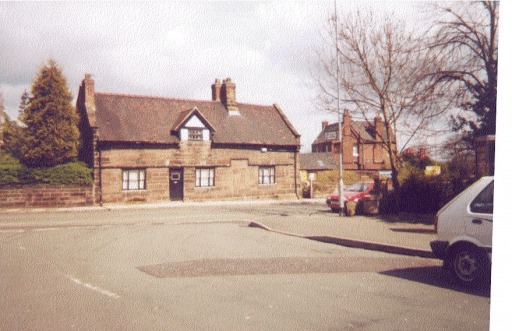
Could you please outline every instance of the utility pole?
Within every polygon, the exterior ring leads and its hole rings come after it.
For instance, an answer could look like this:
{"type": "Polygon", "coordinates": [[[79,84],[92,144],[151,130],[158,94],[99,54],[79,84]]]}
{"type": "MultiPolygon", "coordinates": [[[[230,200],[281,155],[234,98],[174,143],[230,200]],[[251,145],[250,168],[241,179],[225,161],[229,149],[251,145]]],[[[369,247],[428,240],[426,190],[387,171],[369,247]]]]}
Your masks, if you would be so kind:
{"type": "Polygon", "coordinates": [[[342,218],[344,209],[343,192],[343,158],[342,151],[343,153],[342,136],[342,118],[340,106],[340,95],[339,72],[339,62],[338,39],[338,19],[336,1],[334,2],[335,12],[335,39],[336,61],[336,73],[337,95],[337,101],[338,123],[339,152],[339,175],[338,188],[339,196],[340,210],[339,214],[342,218]]]}

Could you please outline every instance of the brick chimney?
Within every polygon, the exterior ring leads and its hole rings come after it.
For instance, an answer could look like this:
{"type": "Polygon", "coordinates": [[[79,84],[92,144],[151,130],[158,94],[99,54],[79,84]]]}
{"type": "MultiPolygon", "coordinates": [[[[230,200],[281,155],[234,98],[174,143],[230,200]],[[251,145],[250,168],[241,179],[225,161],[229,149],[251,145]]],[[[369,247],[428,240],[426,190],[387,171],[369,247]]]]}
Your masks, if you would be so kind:
{"type": "Polygon", "coordinates": [[[222,85],[220,79],[215,79],[215,83],[211,85],[212,91],[212,100],[215,101],[221,101],[221,91],[222,85]]]}
{"type": "Polygon", "coordinates": [[[375,139],[379,141],[382,141],[383,139],[383,121],[380,115],[380,113],[377,113],[374,120],[375,132],[375,139]]]}
{"type": "Polygon", "coordinates": [[[345,109],[344,112],[343,117],[342,130],[343,136],[349,135],[350,134],[351,120],[351,116],[348,109],[345,109]]]}
{"type": "Polygon", "coordinates": [[[328,121],[322,121],[322,132],[328,125],[328,121]]]}
{"type": "Polygon", "coordinates": [[[91,127],[97,127],[96,120],[96,108],[94,92],[94,80],[90,77],[93,76],[89,73],[86,73],[81,85],[81,89],[83,89],[84,97],[84,103],[91,127]]]}
{"type": "Polygon", "coordinates": [[[236,101],[236,89],[235,91],[236,85],[231,80],[231,78],[226,78],[228,79],[223,80],[220,96],[221,101],[231,114],[237,115],[239,112],[236,101]]]}

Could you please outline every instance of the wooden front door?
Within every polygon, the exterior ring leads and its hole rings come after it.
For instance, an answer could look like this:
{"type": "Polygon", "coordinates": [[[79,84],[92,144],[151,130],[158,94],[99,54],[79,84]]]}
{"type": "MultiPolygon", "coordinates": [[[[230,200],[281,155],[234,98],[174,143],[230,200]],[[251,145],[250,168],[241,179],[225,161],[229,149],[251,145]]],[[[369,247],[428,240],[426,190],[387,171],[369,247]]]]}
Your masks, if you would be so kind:
{"type": "Polygon", "coordinates": [[[169,178],[170,196],[170,200],[173,201],[182,201],[184,197],[183,194],[183,168],[170,168],[169,171],[169,178]]]}

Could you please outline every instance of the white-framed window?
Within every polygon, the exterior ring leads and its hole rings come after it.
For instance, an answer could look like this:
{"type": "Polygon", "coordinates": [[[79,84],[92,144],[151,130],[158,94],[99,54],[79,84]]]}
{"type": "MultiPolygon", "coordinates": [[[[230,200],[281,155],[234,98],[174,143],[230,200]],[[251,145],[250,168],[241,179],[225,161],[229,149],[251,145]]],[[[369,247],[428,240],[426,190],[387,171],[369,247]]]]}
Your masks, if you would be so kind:
{"type": "Polygon", "coordinates": [[[189,128],[188,131],[188,139],[192,141],[203,141],[203,129],[197,128],[189,128]]]}
{"type": "Polygon", "coordinates": [[[354,156],[358,157],[359,155],[359,148],[358,144],[354,144],[353,147],[353,156],[354,156]]]}
{"type": "Polygon", "coordinates": [[[122,169],[122,190],[142,190],[146,189],[146,169],[122,169]]]}
{"type": "Polygon", "coordinates": [[[275,184],[275,167],[273,166],[261,166],[263,167],[259,167],[259,178],[258,180],[259,184],[275,184]]]}
{"type": "Polygon", "coordinates": [[[213,168],[196,168],[196,187],[211,187],[215,186],[215,169],[213,168]]]}

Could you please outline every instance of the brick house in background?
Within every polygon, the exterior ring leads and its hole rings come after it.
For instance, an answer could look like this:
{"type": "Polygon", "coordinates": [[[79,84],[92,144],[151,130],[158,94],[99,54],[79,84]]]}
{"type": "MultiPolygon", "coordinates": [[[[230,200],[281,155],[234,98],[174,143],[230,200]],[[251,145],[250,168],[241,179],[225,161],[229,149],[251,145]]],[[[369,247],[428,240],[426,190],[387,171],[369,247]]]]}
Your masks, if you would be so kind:
{"type": "MultiPolygon", "coordinates": [[[[379,174],[384,174],[391,170],[388,152],[385,148],[384,143],[388,139],[382,118],[378,114],[374,119],[373,124],[366,121],[353,121],[347,109],[343,116],[342,130],[343,136],[342,142],[343,170],[352,171],[356,171],[362,174],[373,176],[379,174]]],[[[330,124],[325,120],[322,124],[322,130],[313,143],[312,148],[312,153],[320,153],[329,152],[334,154],[338,165],[340,159],[336,156],[339,154],[340,146],[338,133],[339,129],[338,123],[330,124]]],[[[396,142],[393,144],[396,149],[396,142]]]]}
{"type": "Polygon", "coordinates": [[[94,92],[94,82],[87,73],[80,86],[77,101],[77,110],[80,115],[81,148],[78,157],[94,169],[96,202],[161,201],[171,200],[190,201],[297,197],[299,162],[300,137],[277,104],[266,106],[237,103],[234,84],[229,78],[221,82],[217,79],[212,86],[212,101],[203,101],[94,92]]]}

